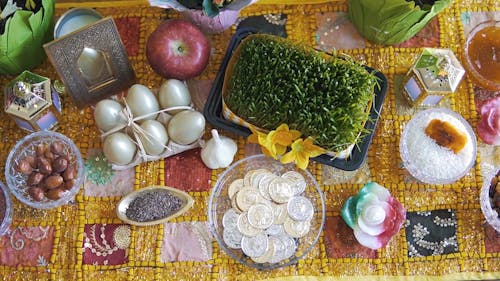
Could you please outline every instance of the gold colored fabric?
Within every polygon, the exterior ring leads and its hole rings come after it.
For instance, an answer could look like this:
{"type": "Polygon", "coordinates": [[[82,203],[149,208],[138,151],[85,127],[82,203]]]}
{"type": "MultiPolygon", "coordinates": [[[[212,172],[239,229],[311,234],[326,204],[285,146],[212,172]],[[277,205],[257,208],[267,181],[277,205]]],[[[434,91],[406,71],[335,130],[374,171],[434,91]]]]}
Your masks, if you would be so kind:
{"type": "MultiPolygon", "coordinates": [[[[165,233],[163,225],[148,227],[130,227],[130,239],[119,243],[126,246],[127,261],[117,265],[93,265],[84,263],[82,246],[85,241],[85,226],[92,224],[120,224],[114,209],[121,196],[91,197],[80,192],[75,199],[75,203],[52,210],[33,210],[14,199],[14,216],[11,230],[26,227],[50,227],[54,238],[50,257],[32,266],[9,266],[0,264],[0,279],[8,280],[225,280],[315,281],[346,280],[427,280],[500,279],[500,251],[487,251],[486,242],[485,221],[479,206],[479,191],[482,184],[481,159],[498,159],[499,150],[484,148],[479,152],[495,154],[477,157],[478,162],[466,176],[452,185],[428,185],[409,180],[399,157],[398,146],[402,130],[411,117],[412,110],[402,107],[395,84],[406,72],[422,49],[418,47],[381,46],[366,42],[364,47],[343,52],[381,71],[387,76],[390,85],[366,163],[357,172],[344,172],[313,162],[308,169],[315,175],[325,194],[328,217],[338,217],[343,203],[348,197],[354,195],[366,181],[375,181],[388,188],[410,213],[452,209],[456,217],[458,250],[451,254],[410,258],[404,227],[387,247],[376,251],[376,257],[369,258],[356,256],[336,258],[328,250],[326,234],[322,234],[319,243],[306,258],[295,265],[271,271],[260,271],[238,264],[222,251],[213,239],[211,258],[205,261],[185,261],[165,262],[160,259],[161,246],[165,233]]],[[[150,6],[144,1],[62,2],[56,4],[56,15],[60,15],[69,8],[78,6],[95,7],[103,15],[121,19],[136,17],[140,25],[137,52],[130,58],[137,76],[137,82],[152,88],[158,88],[162,80],[148,65],[145,54],[145,44],[149,34],[166,18],[181,15],[150,6]]],[[[298,0],[280,1],[263,0],[242,10],[241,17],[282,13],[287,15],[285,29],[289,38],[316,46],[318,17],[323,14],[347,11],[346,1],[298,0]]],[[[500,5],[498,0],[456,0],[453,5],[438,16],[439,32],[439,47],[452,49],[459,58],[463,60],[462,47],[465,39],[460,21],[462,12],[500,12],[500,5]]],[[[59,131],[73,139],[80,149],[84,158],[89,156],[91,150],[102,147],[100,134],[95,125],[91,109],[78,110],[66,95],[63,99],[64,110],[59,131]]],[[[479,118],[475,110],[473,85],[465,78],[448,106],[463,115],[474,128],[479,118]]],[[[2,110],[0,116],[0,170],[4,169],[8,154],[17,140],[26,135],[2,110]]],[[[156,161],[135,166],[133,190],[155,184],[165,184],[165,161],[156,161]]],[[[220,34],[210,35],[214,50],[207,69],[198,79],[214,80],[228,43],[235,31],[233,27],[220,34]]],[[[190,191],[195,200],[195,207],[173,222],[206,222],[209,191],[190,191]]],[[[33,72],[56,80],[57,76],[50,62],[46,61],[33,72]]],[[[238,159],[245,157],[246,142],[243,138],[228,134],[236,138],[239,146],[238,159]]],[[[211,171],[210,182],[212,188],[223,169],[211,171]]],[[[0,76],[2,86],[14,77],[0,76]]],[[[500,236],[497,232],[492,239],[493,243],[500,244],[500,236]]],[[[0,245],[0,257],[7,252],[0,245]]],[[[2,172],[0,179],[5,183],[5,177],[2,172]]]]}

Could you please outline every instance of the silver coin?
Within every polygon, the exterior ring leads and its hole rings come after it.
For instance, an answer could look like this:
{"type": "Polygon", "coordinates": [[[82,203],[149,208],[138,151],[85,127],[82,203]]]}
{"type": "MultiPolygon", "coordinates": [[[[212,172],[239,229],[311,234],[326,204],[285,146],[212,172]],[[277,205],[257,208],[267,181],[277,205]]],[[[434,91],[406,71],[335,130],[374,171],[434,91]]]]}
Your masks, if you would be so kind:
{"type": "Polygon", "coordinates": [[[265,254],[268,248],[268,236],[262,233],[261,234],[251,237],[243,236],[242,240],[241,241],[241,248],[244,254],[245,254],[250,257],[259,257],[265,254]]]}
{"type": "Polygon", "coordinates": [[[288,171],[283,174],[280,176],[287,179],[291,181],[292,185],[292,188],[294,195],[298,195],[304,192],[307,186],[307,182],[302,174],[296,171],[288,171]]]}
{"type": "Polygon", "coordinates": [[[224,213],[222,220],[222,226],[225,228],[236,228],[239,215],[238,211],[237,211],[233,208],[229,209],[224,213]]]}
{"type": "Polygon", "coordinates": [[[296,253],[297,249],[297,244],[296,240],[291,237],[287,235],[281,235],[283,236],[278,236],[278,237],[282,242],[284,244],[285,250],[283,255],[283,259],[287,259],[291,257],[296,253]]]}
{"type": "Polygon", "coordinates": [[[273,224],[265,230],[265,233],[269,235],[274,236],[280,235],[285,233],[284,228],[285,227],[281,224],[273,224]]]}
{"type": "Polygon", "coordinates": [[[263,204],[256,204],[251,206],[248,210],[248,215],[247,213],[249,223],[253,226],[260,229],[265,229],[272,225],[274,220],[274,216],[272,208],[270,206],[263,204]]]}
{"type": "Polygon", "coordinates": [[[229,198],[231,198],[240,190],[244,187],[244,183],[243,179],[236,179],[229,185],[228,190],[228,194],[229,198]]]}
{"type": "Polygon", "coordinates": [[[270,173],[268,174],[266,174],[260,179],[258,188],[260,193],[264,199],[265,198],[267,200],[272,200],[269,194],[269,184],[274,178],[278,177],[277,175],[270,173]]]}
{"type": "Polygon", "coordinates": [[[243,212],[245,213],[240,214],[238,218],[237,224],[237,228],[243,235],[251,237],[255,236],[261,233],[262,229],[257,228],[251,225],[248,220],[247,212],[243,212]]]}
{"type": "Polygon", "coordinates": [[[269,170],[265,169],[256,169],[258,170],[254,170],[250,177],[250,185],[255,188],[259,188],[259,184],[262,178],[267,175],[270,174],[272,174],[269,170]]]}
{"type": "Polygon", "coordinates": [[[252,260],[257,263],[261,263],[259,264],[270,262],[270,261],[273,256],[275,251],[273,241],[268,238],[268,247],[266,251],[262,256],[258,257],[251,257],[252,260]]]}
{"type": "Polygon", "coordinates": [[[236,199],[236,203],[241,210],[246,211],[252,206],[265,200],[260,194],[258,189],[252,187],[248,187],[246,186],[243,188],[235,195],[236,199]]]}
{"type": "Polygon", "coordinates": [[[241,213],[243,212],[238,206],[236,200],[236,196],[233,196],[231,199],[231,207],[236,210],[237,213],[241,213]]]}
{"type": "Polygon", "coordinates": [[[241,241],[243,237],[243,234],[235,228],[224,228],[223,231],[223,240],[226,245],[230,248],[235,249],[240,249],[241,247],[241,241]]]}
{"type": "Polygon", "coordinates": [[[284,224],[284,228],[286,233],[292,237],[297,238],[303,237],[304,236],[309,232],[310,228],[310,220],[300,221],[296,221],[289,217],[285,220],[284,224]]]}
{"type": "Polygon", "coordinates": [[[269,194],[273,201],[274,201],[278,203],[286,203],[293,196],[293,192],[290,181],[284,178],[279,177],[275,177],[269,184],[269,194]]]}
{"type": "Polygon", "coordinates": [[[273,212],[274,216],[274,224],[283,224],[288,216],[287,209],[287,204],[280,204],[272,203],[273,212]]]}
{"type": "Polygon", "coordinates": [[[269,236],[269,242],[273,244],[274,248],[273,254],[268,262],[273,263],[277,263],[283,260],[285,256],[286,252],[285,245],[281,239],[277,236],[269,236]]]}
{"type": "Polygon", "coordinates": [[[314,208],[312,202],[307,198],[303,196],[295,196],[290,199],[287,204],[287,211],[289,216],[293,219],[299,221],[309,220],[312,219],[314,212],[314,208]]]}

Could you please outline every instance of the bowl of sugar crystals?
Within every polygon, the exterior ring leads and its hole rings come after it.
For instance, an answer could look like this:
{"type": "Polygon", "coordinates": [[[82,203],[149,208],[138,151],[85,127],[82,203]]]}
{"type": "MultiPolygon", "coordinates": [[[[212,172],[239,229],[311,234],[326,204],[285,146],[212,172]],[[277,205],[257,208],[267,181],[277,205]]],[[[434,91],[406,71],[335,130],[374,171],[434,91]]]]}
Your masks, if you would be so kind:
{"type": "Polygon", "coordinates": [[[421,182],[431,184],[449,184],[455,182],[467,174],[475,163],[477,148],[477,144],[476,137],[473,130],[467,121],[459,114],[449,109],[443,108],[434,108],[421,111],[414,116],[407,124],[401,136],[400,145],[400,152],[404,167],[413,177],[421,182]]]}

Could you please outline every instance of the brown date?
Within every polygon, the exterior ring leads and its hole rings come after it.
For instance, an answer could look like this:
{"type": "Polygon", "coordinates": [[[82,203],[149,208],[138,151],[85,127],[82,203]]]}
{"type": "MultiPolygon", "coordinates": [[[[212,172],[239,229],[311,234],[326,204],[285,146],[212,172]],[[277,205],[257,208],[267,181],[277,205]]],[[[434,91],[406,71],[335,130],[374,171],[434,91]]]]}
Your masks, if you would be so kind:
{"type": "Polygon", "coordinates": [[[50,151],[55,154],[58,155],[62,155],[63,153],[63,149],[64,147],[62,143],[58,141],[54,141],[50,146],[50,151]]]}
{"type": "Polygon", "coordinates": [[[32,185],[36,185],[40,183],[44,179],[45,175],[37,172],[35,172],[29,175],[27,180],[27,184],[31,186],[32,185]]]}
{"type": "Polygon", "coordinates": [[[59,175],[52,175],[48,177],[47,177],[44,182],[46,187],[49,189],[53,189],[60,186],[63,182],[64,182],[62,177],[59,175]]]}
{"type": "Polygon", "coordinates": [[[32,173],[33,169],[29,162],[25,159],[21,159],[17,164],[15,168],[16,170],[17,171],[25,175],[28,175],[32,173]]]}
{"type": "Polygon", "coordinates": [[[52,200],[56,200],[62,197],[64,192],[65,191],[59,188],[55,188],[53,189],[48,190],[46,194],[47,198],[48,198],[52,200]]]}
{"type": "Polygon", "coordinates": [[[45,152],[46,148],[44,144],[39,144],[35,146],[35,150],[36,156],[43,156],[43,155],[45,152]]]}
{"type": "Polygon", "coordinates": [[[64,172],[63,175],[64,180],[69,181],[67,180],[75,179],[77,175],[76,176],[77,172],[76,167],[73,165],[69,165],[64,172]]]}
{"type": "Polygon", "coordinates": [[[52,168],[51,164],[48,159],[47,159],[43,157],[38,157],[37,160],[37,165],[40,172],[44,174],[51,174],[52,172],[52,168]]]}
{"type": "Polygon", "coordinates": [[[36,164],[36,160],[34,156],[29,155],[25,157],[24,160],[28,162],[32,168],[37,168],[36,164]]]}
{"type": "Polygon", "coordinates": [[[37,186],[30,186],[28,190],[29,195],[36,201],[42,201],[45,197],[44,190],[41,188],[37,186]]]}
{"type": "Polygon", "coordinates": [[[57,158],[52,162],[52,169],[54,172],[61,173],[65,171],[67,169],[68,165],[68,161],[66,157],[62,156],[61,156],[57,158]]]}
{"type": "Polygon", "coordinates": [[[64,182],[64,188],[65,190],[69,190],[73,188],[73,187],[76,183],[76,179],[71,179],[64,182]]]}

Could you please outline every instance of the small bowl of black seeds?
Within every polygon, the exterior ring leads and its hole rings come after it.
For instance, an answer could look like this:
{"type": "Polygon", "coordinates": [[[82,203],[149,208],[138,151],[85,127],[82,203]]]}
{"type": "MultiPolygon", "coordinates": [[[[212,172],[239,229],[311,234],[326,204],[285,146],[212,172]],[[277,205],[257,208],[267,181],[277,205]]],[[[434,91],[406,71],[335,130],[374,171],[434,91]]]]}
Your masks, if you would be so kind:
{"type": "Polygon", "coordinates": [[[187,193],[177,189],[169,187],[156,185],[140,189],[129,194],[122,198],[118,204],[116,210],[119,219],[129,224],[139,226],[148,226],[163,223],[181,215],[193,206],[194,201],[192,197],[187,193]]]}

